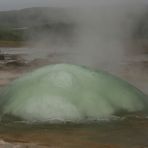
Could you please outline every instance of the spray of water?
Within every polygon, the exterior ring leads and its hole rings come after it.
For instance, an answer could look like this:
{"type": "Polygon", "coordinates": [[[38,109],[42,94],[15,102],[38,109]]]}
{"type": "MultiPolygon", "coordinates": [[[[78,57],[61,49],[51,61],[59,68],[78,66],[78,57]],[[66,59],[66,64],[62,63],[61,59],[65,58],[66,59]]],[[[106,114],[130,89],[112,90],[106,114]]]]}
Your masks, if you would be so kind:
{"type": "Polygon", "coordinates": [[[13,115],[29,121],[50,122],[64,122],[68,121],[73,122],[81,122],[92,121],[102,119],[110,119],[114,115],[118,114],[121,112],[131,112],[142,111],[146,110],[148,103],[147,97],[140,91],[129,84],[113,76],[101,71],[96,72],[86,68],[74,65],[62,64],[58,64],[56,65],[52,65],[41,68],[15,81],[9,86],[3,90],[0,95],[0,102],[1,116],[9,115],[13,115]]]}

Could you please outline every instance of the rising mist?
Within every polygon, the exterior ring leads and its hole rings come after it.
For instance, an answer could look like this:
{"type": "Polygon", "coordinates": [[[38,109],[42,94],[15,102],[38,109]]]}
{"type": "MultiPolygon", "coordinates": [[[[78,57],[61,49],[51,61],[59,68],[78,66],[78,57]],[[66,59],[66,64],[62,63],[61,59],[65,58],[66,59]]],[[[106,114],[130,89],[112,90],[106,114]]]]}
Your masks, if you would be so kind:
{"type": "MultiPolygon", "coordinates": [[[[119,66],[126,61],[127,56],[130,52],[130,44],[133,40],[133,35],[141,18],[146,12],[146,5],[134,1],[129,3],[128,2],[116,3],[100,3],[100,5],[94,6],[79,7],[63,8],[63,15],[57,15],[52,14],[53,28],[51,32],[44,31],[41,33],[39,33],[39,38],[35,35],[33,35],[34,40],[35,38],[33,53],[31,54],[37,58],[40,58],[48,55],[50,59],[50,54],[55,54],[55,63],[69,63],[89,66],[90,67],[95,67],[99,68],[108,69],[119,66]],[[61,22],[68,25],[60,28],[59,30],[60,26],[54,27],[61,22]],[[56,59],[56,55],[60,55],[56,59]]],[[[32,40],[32,35],[30,39],[32,40]]],[[[48,12],[46,15],[48,16],[48,12]]],[[[51,13],[50,16],[51,19],[51,13]]]]}

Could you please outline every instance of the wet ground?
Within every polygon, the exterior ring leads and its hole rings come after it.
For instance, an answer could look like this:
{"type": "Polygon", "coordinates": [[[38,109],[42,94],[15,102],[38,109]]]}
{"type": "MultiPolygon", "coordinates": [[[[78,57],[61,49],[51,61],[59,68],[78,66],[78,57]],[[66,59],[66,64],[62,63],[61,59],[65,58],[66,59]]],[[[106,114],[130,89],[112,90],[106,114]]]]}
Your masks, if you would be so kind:
{"type": "Polygon", "coordinates": [[[127,119],[123,121],[117,121],[97,123],[85,124],[63,124],[59,125],[54,124],[50,124],[44,125],[46,124],[38,125],[32,125],[20,123],[10,123],[3,125],[1,123],[0,130],[0,138],[10,143],[20,143],[27,147],[27,144],[28,143],[30,143],[30,146],[28,145],[31,148],[35,146],[33,145],[52,148],[83,148],[81,147],[90,148],[147,148],[148,146],[148,119],[138,119],[134,118],[132,119],[127,119]]]}

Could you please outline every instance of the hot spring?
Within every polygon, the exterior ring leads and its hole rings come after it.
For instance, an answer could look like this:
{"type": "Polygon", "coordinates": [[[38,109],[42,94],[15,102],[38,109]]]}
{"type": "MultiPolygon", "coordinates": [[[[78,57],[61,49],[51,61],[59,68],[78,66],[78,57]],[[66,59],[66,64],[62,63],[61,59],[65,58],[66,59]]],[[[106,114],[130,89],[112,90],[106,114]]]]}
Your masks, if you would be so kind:
{"type": "Polygon", "coordinates": [[[49,122],[78,122],[98,121],[104,119],[112,119],[121,115],[121,114],[133,112],[146,112],[148,104],[147,96],[139,90],[133,86],[126,82],[114,76],[103,71],[95,71],[82,66],[73,65],[67,64],[56,64],[52,65],[46,66],[28,74],[14,81],[8,86],[2,89],[0,93],[0,113],[2,118],[8,115],[21,118],[26,121],[49,122]]]}

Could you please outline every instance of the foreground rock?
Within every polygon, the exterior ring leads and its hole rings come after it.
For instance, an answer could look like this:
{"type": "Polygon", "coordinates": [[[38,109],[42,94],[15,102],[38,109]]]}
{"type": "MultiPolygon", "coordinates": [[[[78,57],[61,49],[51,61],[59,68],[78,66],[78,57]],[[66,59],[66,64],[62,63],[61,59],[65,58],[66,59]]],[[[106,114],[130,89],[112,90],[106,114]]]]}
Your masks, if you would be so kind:
{"type": "Polygon", "coordinates": [[[9,143],[2,140],[0,140],[0,148],[48,148],[44,146],[39,146],[35,144],[29,144],[15,143],[9,143]]]}

